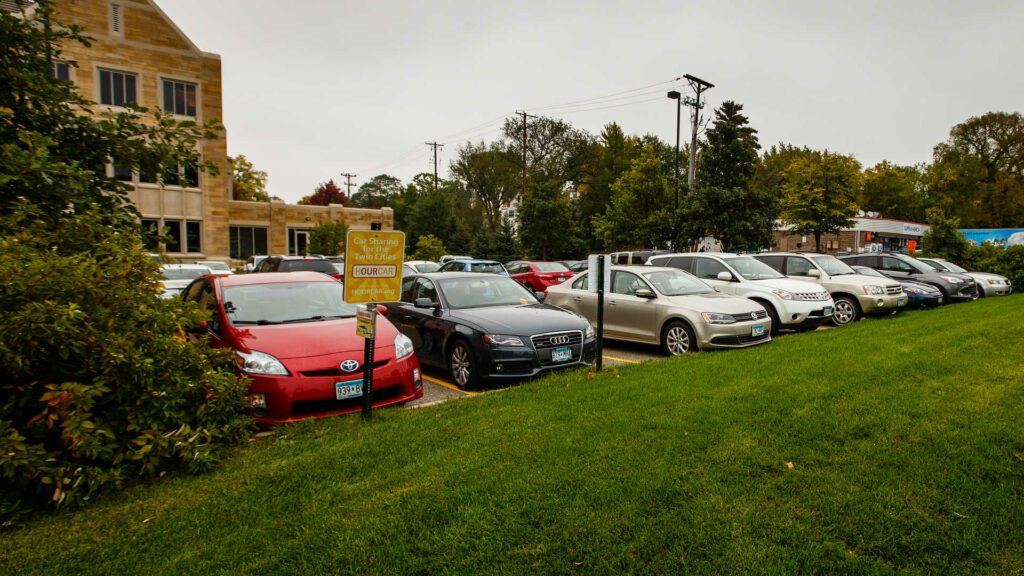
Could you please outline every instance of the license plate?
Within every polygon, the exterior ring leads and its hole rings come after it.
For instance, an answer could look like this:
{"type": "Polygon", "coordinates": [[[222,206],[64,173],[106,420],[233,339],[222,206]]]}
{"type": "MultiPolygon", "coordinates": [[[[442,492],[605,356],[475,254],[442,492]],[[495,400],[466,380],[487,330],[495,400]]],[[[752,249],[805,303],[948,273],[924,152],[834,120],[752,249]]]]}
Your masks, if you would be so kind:
{"type": "Polygon", "coordinates": [[[360,380],[341,382],[335,383],[336,399],[341,400],[356,397],[361,397],[363,382],[361,378],[360,380]]]}
{"type": "Polygon", "coordinates": [[[758,324],[751,327],[751,334],[753,337],[762,336],[765,332],[765,326],[762,324],[758,324]]]}
{"type": "Polygon", "coordinates": [[[562,362],[567,361],[572,359],[572,348],[558,348],[553,350],[551,354],[551,358],[552,362],[562,362]]]}
{"type": "Polygon", "coordinates": [[[907,302],[907,298],[903,297],[900,297],[897,302],[898,307],[901,306],[905,306],[907,302]]]}
{"type": "Polygon", "coordinates": [[[823,315],[826,316],[831,316],[833,313],[833,307],[831,306],[827,306],[823,308],[823,315]]]}

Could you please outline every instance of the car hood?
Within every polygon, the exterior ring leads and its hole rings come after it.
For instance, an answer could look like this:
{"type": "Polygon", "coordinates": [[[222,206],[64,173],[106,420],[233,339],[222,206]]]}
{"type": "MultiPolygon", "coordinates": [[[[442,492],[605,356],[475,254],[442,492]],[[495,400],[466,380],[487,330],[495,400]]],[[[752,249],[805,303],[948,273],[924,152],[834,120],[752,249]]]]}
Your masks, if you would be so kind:
{"type": "Polygon", "coordinates": [[[194,279],[182,279],[180,280],[162,280],[161,283],[165,289],[169,290],[173,290],[180,291],[188,287],[194,279]]]}
{"type": "Polygon", "coordinates": [[[978,281],[983,281],[991,279],[994,280],[1006,281],[1008,279],[1004,276],[1000,275],[991,273],[973,272],[969,272],[968,275],[978,281]]]}
{"type": "MultiPolygon", "coordinates": [[[[257,326],[259,325],[242,325],[233,327],[236,337],[241,344],[250,350],[256,350],[272,355],[281,360],[364,350],[364,339],[356,335],[356,318],[346,318],[293,324],[257,326]]],[[[378,315],[376,323],[376,343],[375,350],[394,347],[394,339],[397,332],[393,325],[385,318],[378,315]]]]}
{"type": "Polygon", "coordinates": [[[837,284],[846,284],[860,287],[865,286],[895,286],[900,285],[898,281],[892,279],[860,274],[841,274],[843,275],[829,276],[827,282],[837,284]]]}
{"type": "Polygon", "coordinates": [[[917,288],[927,292],[942,293],[939,289],[930,284],[910,281],[900,281],[900,284],[905,288],[909,286],[917,288]]]}
{"type": "Polygon", "coordinates": [[[574,313],[548,304],[530,304],[532,305],[498,306],[451,310],[447,313],[451,319],[467,323],[485,333],[524,336],[570,330],[582,330],[588,324],[586,320],[574,313]]]}
{"type": "Polygon", "coordinates": [[[698,312],[715,312],[729,314],[749,313],[763,310],[762,306],[749,299],[717,293],[671,296],[664,297],[669,305],[688,309],[698,312]]]}
{"type": "Polygon", "coordinates": [[[795,293],[821,292],[826,291],[824,287],[816,283],[812,284],[802,281],[785,278],[778,279],[756,280],[745,281],[741,284],[746,287],[753,286],[761,286],[768,290],[775,289],[779,289],[795,293]]]}

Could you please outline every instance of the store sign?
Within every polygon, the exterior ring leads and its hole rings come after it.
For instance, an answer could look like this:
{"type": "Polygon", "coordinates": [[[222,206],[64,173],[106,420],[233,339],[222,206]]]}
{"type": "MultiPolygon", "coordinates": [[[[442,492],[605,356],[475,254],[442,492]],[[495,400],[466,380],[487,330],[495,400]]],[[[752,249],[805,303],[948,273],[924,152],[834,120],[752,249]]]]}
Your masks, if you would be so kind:
{"type": "Polygon", "coordinates": [[[923,235],[924,231],[922,225],[910,224],[903,224],[903,233],[906,234],[919,235],[923,235]]]}

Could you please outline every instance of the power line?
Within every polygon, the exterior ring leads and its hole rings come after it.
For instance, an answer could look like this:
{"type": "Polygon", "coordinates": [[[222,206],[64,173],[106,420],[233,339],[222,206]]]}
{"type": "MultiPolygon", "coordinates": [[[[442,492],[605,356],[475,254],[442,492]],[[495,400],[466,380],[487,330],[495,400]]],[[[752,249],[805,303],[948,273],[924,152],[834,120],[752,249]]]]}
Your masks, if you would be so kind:
{"type": "Polygon", "coordinates": [[[346,193],[349,199],[351,199],[351,187],[355,184],[352,182],[352,178],[356,178],[357,174],[347,173],[341,173],[340,176],[346,177],[346,188],[347,192],[346,193]]]}
{"type": "Polygon", "coordinates": [[[605,106],[560,112],[554,112],[550,115],[556,116],[572,114],[617,108],[629,106],[662,100],[664,97],[659,97],[651,98],[637,101],[605,106]]]}
{"type": "Polygon", "coordinates": [[[529,108],[527,110],[535,111],[546,110],[544,109],[566,107],[598,101],[639,91],[647,90],[667,84],[673,84],[683,78],[681,76],[670,80],[658,82],[650,85],[623,91],[613,93],[602,96],[552,105],[529,108]]]}
{"type": "Polygon", "coordinates": [[[433,154],[434,178],[434,192],[436,193],[437,189],[438,177],[437,162],[438,152],[438,148],[443,148],[444,144],[441,144],[436,142],[428,142],[424,144],[431,146],[433,150],[433,154]]]}

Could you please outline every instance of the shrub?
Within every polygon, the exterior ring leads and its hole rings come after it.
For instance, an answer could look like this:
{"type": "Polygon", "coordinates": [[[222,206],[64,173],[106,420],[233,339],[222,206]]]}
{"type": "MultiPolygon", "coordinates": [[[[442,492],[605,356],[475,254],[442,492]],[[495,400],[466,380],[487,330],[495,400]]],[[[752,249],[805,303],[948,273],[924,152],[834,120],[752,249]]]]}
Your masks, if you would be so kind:
{"type": "Polygon", "coordinates": [[[184,330],[205,316],[193,304],[159,298],[158,267],[140,246],[138,233],[110,226],[112,216],[98,212],[71,214],[54,223],[39,208],[24,204],[0,219],[0,332],[0,517],[9,518],[30,508],[80,505],[101,489],[118,487],[130,480],[181,467],[197,473],[208,469],[221,449],[245,437],[252,422],[243,414],[246,381],[232,370],[230,354],[187,339],[184,330]]]}
{"type": "Polygon", "coordinates": [[[975,272],[988,272],[1002,275],[1008,278],[1016,291],[1024,289],[1024,246],[1015,246],[1005,249],[998,246],[985,245],[977,247],[970,246],[964,253],[963,257],[954,261],[970,271],[975,272]]]}
{"type": "Polygon", "coordinates": [[[307,248],[307,253],[333,256],[344,254],[344,246],[348,227],[343,223],[333,223],[329,222],[317,224],[311,231],[309,238],[309,244],[307,248]]]}
{"type": "Polygon", "coordinates": [[[438,261],[446,252],[446,248],[440,239],[431,234],[418,237],[415,250],[411,259],[418,260],[438,261]]]}

